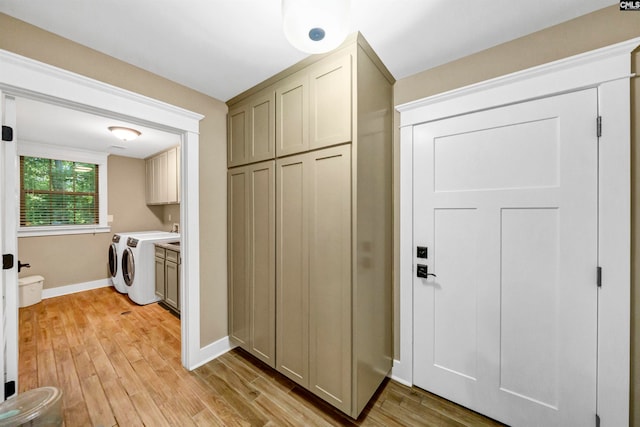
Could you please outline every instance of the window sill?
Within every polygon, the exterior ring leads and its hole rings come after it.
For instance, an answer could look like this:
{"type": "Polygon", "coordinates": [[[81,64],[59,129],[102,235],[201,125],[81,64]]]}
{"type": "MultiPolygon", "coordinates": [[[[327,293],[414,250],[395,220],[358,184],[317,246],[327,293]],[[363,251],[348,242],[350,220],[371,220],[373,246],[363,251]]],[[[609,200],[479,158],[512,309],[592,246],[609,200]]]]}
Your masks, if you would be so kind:
{"type": "Polygon", "coordinates": [[[111,231],[109,226],[100,226],[92,225],[90,226],[59,226],[37,227],[30,227],[18,228],[17,235],[18,238],[25,237],[50,236],[59,235],[86,234],[107,233],[111,231]]]}

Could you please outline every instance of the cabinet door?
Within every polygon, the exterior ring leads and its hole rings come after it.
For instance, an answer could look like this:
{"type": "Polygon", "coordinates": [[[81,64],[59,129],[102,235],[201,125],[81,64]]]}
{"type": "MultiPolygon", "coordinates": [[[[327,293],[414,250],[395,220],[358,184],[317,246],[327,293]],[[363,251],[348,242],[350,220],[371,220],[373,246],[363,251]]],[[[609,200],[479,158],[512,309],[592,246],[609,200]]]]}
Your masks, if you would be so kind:
{"type": "Polygon", "coordinates": [[[277,106],[276,115],[276,156],[282,156],[307,151],[309,147],[308,114],[309,101],[308,96],[308,78],[306,71],[297,73],[283,80],[276,90],[276,102],[277,106]]]}
{"type": "Polygon", "coordinates": [[[310,138],[309,147],[314,149],[344,143],[352,140],[352,89],[351,55],[347,54],[336,58],[329,58],[311,67],[309,80],[310,84],[310,138]]]}
{"type": "Polygon", "coordinates": [[[144,161],[145,165],[145,174],[146,172],[145,181],[145,192],[144,190],[145,199],[148,205],[153,203],[153,159],[148,159],[144,161]]]}
{"type": "Polygon", "coordinates": [[[177,147],[176,148],[176,185],[177,199],[177,203],[181,203],[181,151],[181,147],[179,146],[177,147]]]}
{"type": "Polygon", "coordinates": [[[307,155],[299,155],[276,160],[276,228],[277,232],[276,243],[276,304],[277,308],[276,359],[276,369],[286,376],[305,387],[309,384],[308,372],[309,368],[309,307],[308,268],[309,264],[308,249],[308,211],[306,202],[307,192],[305,182],[307,171],[307,155]]]}
{"type": "Polygon", "coordinates": [[[165,278],[166,288],[165,301],[168,305],[177,310],[179,309],[178,300],[179,280],[178,263],[167,260],[165,263],[165,278]]]}
{"type": "Polygon", "coordinates": [[[310,355],[309,390],[347,413],[351,410],[351,371],[352,367],[351,338],[351,315],[352,311],[351,294],[351,166],[350,154],[351,145],[344,145],[309,153],[308,175],[306,180],[308,184],[309,226],[309,349],[310,355]]]}
{"type": "Polygon", "coordinates": [[[250,103],[249,116],[249,137],[248,142],[249,158],[249,162],[256,162],[275,158],[275,92],[271,89],[255,97],[250,103]]]}
{"type": "Polygon", "coordinates": [[[249,116],[248,107],[246,104],[230,110],[228,117],[228,135],[227,154],[229,167],[243,164],[247,162],[248,158],[249,116]]]}
{"type": "Polygon", "coordinates": [[[233,342],[248,350],[249,334],[249,305],[248,250],[248,190],[249,180],[247,167],[233,168],[228,171],[228,276],[229,336],[233,342]]]}
{"type": "Polygon", "coordinates": [[[151,182],[152,180],[151,197],[151,204],[160,204],[167,203],[167,157],[168,159],[167,151],[151,158],[153,172],[151,182]]]}
{"type": "Polygon", "coordinates": [[[275,161],[270,161],[252,165],[249,169],[249,240],[247,256],[249,260],[250,302],[250,329],[251,341],[250,350],[252,354],[271,366],[275,368],[275,161]]]}
{"type": "Polygon", "coordinates": [[[165,300],[165,261],[164,257],[155,256],[155,293],[161,300],[165,300]]]}
{"type": "Polygon", "coordinates": [[[178,155],[177,148],[173,148],[167,151],[167,203],[178,203],[178,182],[177,178],[178,168],[177,170],[178,155]]]}

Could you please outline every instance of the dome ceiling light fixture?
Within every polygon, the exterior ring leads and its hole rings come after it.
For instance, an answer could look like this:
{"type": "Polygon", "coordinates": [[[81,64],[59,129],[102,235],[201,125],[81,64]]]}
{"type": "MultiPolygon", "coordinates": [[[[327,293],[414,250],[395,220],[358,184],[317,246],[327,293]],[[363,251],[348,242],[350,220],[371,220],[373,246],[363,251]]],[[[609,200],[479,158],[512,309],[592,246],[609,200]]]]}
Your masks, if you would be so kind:
{"type": "Polygon", "coordinates": [[[107,128],[118,138],[124,141],[130,141],[136,138],[142,134],[139,131],[131,128],[116,126],[111,126],[107,128]]]}
{"type": "Polygon", "coordinates": [[[338,47],[346,39],[349,29],[350,0],[282,0],[282,16],[284,33],[289,42],[296,48],[307,53],[315,54],[328,52],[338,47]]]}

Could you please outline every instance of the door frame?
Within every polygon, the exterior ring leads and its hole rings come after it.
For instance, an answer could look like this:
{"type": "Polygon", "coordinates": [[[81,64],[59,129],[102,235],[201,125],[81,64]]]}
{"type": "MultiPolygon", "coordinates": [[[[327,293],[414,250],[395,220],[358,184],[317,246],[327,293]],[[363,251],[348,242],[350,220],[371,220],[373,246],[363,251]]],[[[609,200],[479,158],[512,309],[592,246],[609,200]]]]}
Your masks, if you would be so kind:
{"type": "MultiPolygon", "coordinates": [[[[627,41],[483,82],[397,106],[400,116],[400,232],[399,281],[400,358],[394,361],[392,377],[407,385],[413,384],[413,191],[413,126],[450,117],[587,88],[598,88],[598,110],[604,121],[602,135],[599,139],[599,197],[598,264],[603,268],[603,284],[598,293],[598,321],[597,414],[609,425],[627,425],[629,420],[630,346],[630,127],[630,87],[631,53],[640,43],[640,37],[627,41]]],[[[597,269],[594,265],[594,287],[597,269]]],[[[596,120],[594,116],[594,133],[596,129],[596,120]]]]}
{"type": "MultiPolygon", "coordinates": [[[[181,364],[188,369],[193,369],[207,360],[207,353],[200,348],[200,309],[199,198],[199,123],[203,115],[129,91],[56,67],[0,49],[0,91],[13,96],[22,96],[91,113],[123,120],[175,133],[181,136],[181,192],[182,202],[180,207],[181,219],[181,249],[184,255],[181,276],[183,296],[180,312],[188,314],[181,316],[181,364]]],[[[17,308],[16,316],[6,320],[5,328],[13,330],[17,339],[17,308]]],[[[17,280],[13,291],[17,295],[17,280]]],[[[16,338],[15,349],[19,345],[16,338]]]]}

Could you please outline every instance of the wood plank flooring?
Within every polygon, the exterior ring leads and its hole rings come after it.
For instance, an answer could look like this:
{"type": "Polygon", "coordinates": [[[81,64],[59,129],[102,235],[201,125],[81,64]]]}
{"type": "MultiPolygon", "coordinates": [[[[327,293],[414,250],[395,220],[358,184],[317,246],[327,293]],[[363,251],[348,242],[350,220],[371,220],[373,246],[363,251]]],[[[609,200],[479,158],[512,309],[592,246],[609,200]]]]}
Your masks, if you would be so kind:
{"type": "Polygon", "coordinates": [[[429,393],[386,380],[358,420],[352,420],[241,350],[234,350],[192,372],[185,370],[180,363],[180,321],[158,305],[137,306],[111,288],[101,289],[44,300],[40,303],[19,310],[19,391],[50,385],[62,388],[64,421],[66,426],[352,426],[495,426],[500,424],[429,393]]]}

